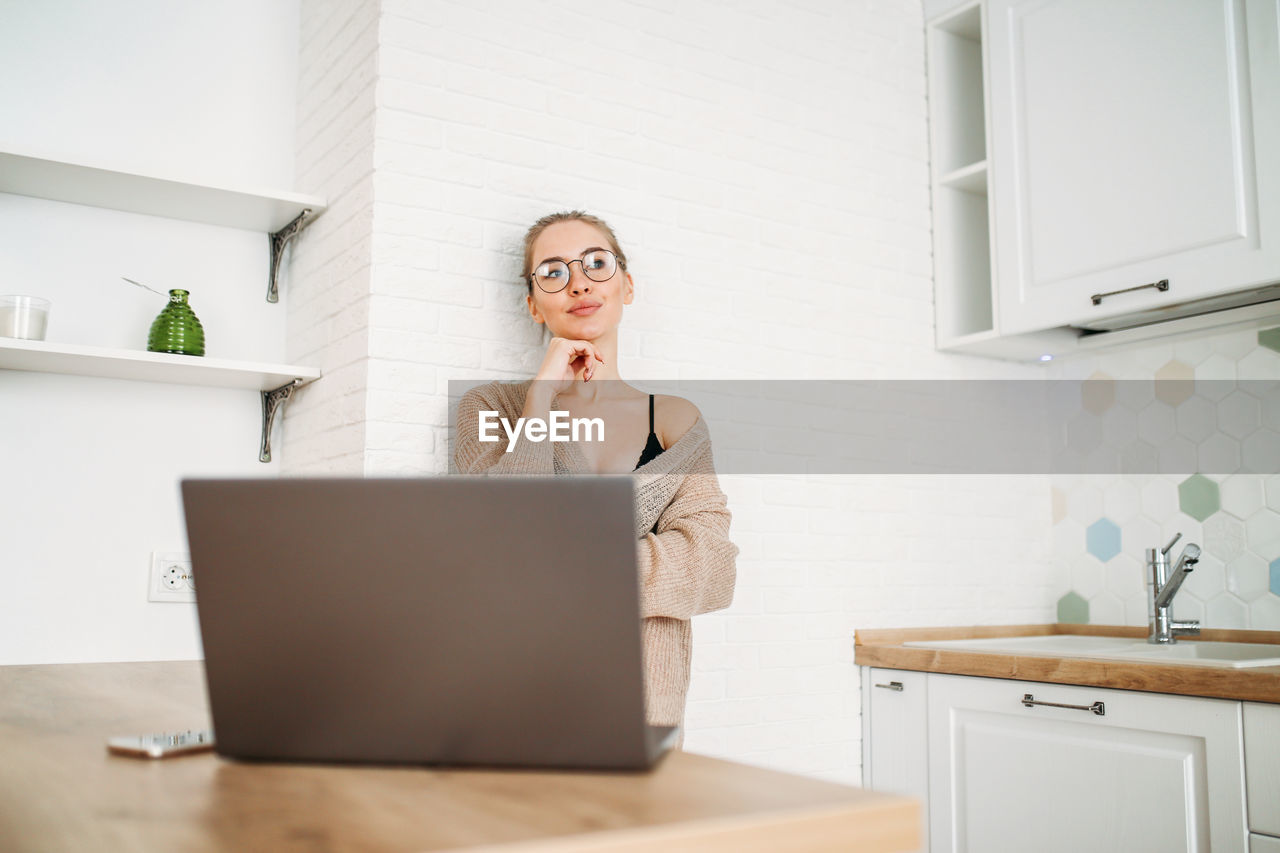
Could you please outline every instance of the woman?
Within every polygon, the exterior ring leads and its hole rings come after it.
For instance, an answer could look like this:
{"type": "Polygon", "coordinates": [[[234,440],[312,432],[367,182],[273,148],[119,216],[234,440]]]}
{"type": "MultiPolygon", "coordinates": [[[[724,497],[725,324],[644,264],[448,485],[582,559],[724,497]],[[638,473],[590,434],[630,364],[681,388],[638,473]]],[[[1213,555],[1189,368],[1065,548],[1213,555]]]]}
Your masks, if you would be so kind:
{"type": "MultiPolygon", "coordinates": [[[[654,725],[682,725],[690,676],[692,616],[727,607],[732,602],[738,549],[728,538],[730,513],[714,472],[708,427],[694,404],[675,396],[645,394],[621,381],[617,368],[618,329],[624,306],[633,300],[634,282],[614,233],[602,220],[578,210],[544,216],[525,234],[523,276],[527,289],[527,306],[534,321],[546,325],[553,336],[535,379],[519,383],[491,383],[469,391],[459,404],[454,462],[463,474],[635,474],[637,555],[640,579],[647,718],[654,725]],[[605,426],[603,440],[575,442],[517,440],[510,454],[505,429],[497,442],[480,442],[480,411],[495,411],[511,425],[521,417],[549,420],[552,409],[565,411],[573,418],[600,418],[605,426]]],[[[567,509],[565,535],[590,535],[590,508],[567,509]]]]}

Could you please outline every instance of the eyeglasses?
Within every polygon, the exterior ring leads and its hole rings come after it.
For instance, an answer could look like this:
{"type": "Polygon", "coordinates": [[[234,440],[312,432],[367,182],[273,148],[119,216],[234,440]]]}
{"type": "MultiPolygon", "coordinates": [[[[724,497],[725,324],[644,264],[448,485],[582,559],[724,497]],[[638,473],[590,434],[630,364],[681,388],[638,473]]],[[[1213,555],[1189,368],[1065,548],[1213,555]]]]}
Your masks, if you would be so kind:
{"type": "Polygon", "coordinates": [[[560,260],[551,260],[545,261],[536,267],[530,277],[545,293],[557,293],[564,289],[570,281],[570,273],[569,264],[576,262],[580,264],[583,273],[592,281],[601,282],[609,280],[615,273],[619,263],[617,258],[610,250],[596,249],[583,254],[581,258],[567,262],[560,260]]]}

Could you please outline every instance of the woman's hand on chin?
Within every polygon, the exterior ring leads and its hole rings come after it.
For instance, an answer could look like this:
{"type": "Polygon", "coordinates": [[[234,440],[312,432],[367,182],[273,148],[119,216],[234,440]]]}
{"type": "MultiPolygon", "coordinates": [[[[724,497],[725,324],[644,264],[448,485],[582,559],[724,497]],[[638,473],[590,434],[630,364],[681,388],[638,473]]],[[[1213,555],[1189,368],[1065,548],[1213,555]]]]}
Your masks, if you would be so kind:
{"type": "Polygon", "coordinates": [[[534,378],[535,382],[544,383],[546,388],[555,394],[559,394],[569,388],[578,374],[582,373],[583,381],[589,381],[594,374],[598,363],[603,365],[604,361],[596,345],[588,341],[555,337],[549,343],[543,362],[534,378]]]}

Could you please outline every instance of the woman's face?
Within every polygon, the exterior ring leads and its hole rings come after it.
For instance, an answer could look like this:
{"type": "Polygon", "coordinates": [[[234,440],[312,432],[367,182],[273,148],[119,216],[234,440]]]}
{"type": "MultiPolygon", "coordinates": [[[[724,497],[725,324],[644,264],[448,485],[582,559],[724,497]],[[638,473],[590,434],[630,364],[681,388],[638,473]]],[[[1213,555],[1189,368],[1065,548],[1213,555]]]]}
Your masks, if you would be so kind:
{"type": "Polygon", "coordinates": [[[606,249],[612,251],[607,237],[594,226],[580,220],[567,220],[547,226],[535,241],[532,254],[533,270],[546,260],[559,259],[569,264],[569,283],[558,293],[547,293],[534,284],[528,298],[528,306],[535,321],[546,324],[555,337],[579,340],[595,340],[619,326],[622,315],[622,306],[633,301],[633,283],[630,275],[618,266],[611,278],[602,282],[593,281],[584,274],[582,262],[569,263],[580,259],[583,254],[594,249],[606,249]]]}

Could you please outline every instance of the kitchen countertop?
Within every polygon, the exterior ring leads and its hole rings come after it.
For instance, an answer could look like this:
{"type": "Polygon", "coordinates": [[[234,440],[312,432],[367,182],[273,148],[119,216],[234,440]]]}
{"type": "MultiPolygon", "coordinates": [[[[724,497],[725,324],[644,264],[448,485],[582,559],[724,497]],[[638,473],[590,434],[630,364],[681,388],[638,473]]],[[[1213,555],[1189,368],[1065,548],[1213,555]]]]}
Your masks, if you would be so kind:
{"type": "Polygon", "coordinates": [[[210,753],[153,761],[108,755],[107,736],[204,728],[209,722],[201,661],[24,666],[0,667],[0,850],[188,851],[267,850],[484,850],[523,853],[538,851],[805,851],[885,851],[911,849],[918,843],[918,801],[680,751],[670,753],[650,772],[587,772],[262,763],[225,760],[210,753]]]}
{"type": "MultiPolygon", "coordinates": [[[[1145,627],[1062,624],[857,630],[855,634],[855,663],[862,666],[1123,689],[1273,703],[1280,703],[1280,666],[1235,669],[1196,665],[1152,663],[1040,654],[985,653],[969,650],[946,650],[903,646],[904,642],[1070,634],[1141,639],[1148,635],[1145,627]]],[[[1179,637],[1178,643],[1204,641],[1280,643],[1280,631],[1204,629],[1197,638],[1179,637]]]]}

